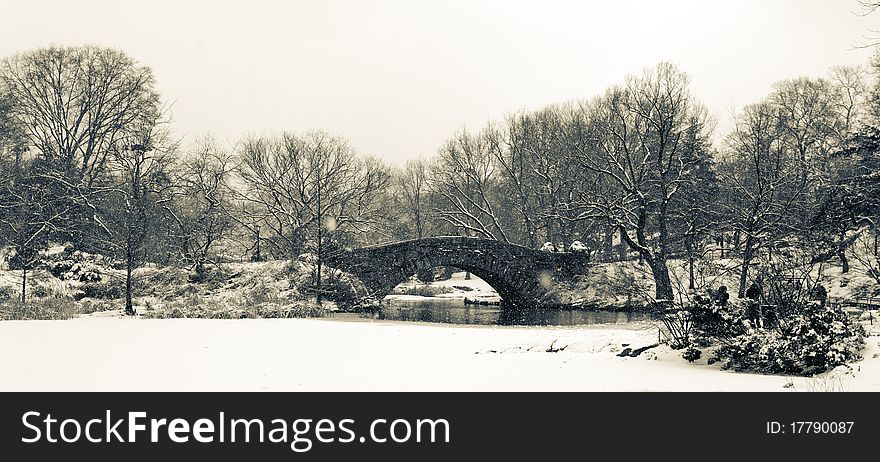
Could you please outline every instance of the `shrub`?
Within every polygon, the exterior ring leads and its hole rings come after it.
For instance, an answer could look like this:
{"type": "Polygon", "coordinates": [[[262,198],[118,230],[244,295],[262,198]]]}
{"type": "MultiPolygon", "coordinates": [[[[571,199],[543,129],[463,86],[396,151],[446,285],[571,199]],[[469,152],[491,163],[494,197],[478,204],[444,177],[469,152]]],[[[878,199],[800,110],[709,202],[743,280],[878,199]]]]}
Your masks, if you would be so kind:
{"type": "Polygon", "coordinates": [[[710,296],[701,294],[695,297],[688,309],[690,313],[695,337],[704,339],[713,337],[722,339],[729,338],[744,334],[746,330],[745,317],[745,310],[738,305],[732,302],[724,306],[717,305],[710,296]]]}
{"type": "Polygon", "coordinates": [[[84,297],[98,299],[118,299],[124,297],[124,287],[122,284],[115,281],[106,281],[84,284],[81,289],[84,297]]]}
{"type": "Polygon", "coordinates": [[[693,331],[693,327],[691,315],[689,311],[684,309],[673,309],[667,310],[662,308],[658,317],[665,327],[669,342],[669,346],[673,349],[679,349],[687,347],[691,344],[691,338],[693,331]]]}
{"type": "Polygon", "coordinates": [[[184,302],[175,302],[158,309],[147,311],[142,315],[146,318],[162,319],[181,318],[217,319],[277,318],[300,318],[321,317],[327,314],[325,310],[310,302],[299,302],[284,304],[265,302],[247,309],[229,308],[223,307],[223,304],[203,304],[200,300],[198,303],[184,302]]]}
{"type": "Polygon", "coordinates": [[[49,264],[49,270],[52,275],[62,280],[64,274],[71,270],[75,262],[68,260],[63,260],[49,264]]]}
{"type": "Polygon", "coordinates": [[[34,284],[31,288],[29,292],[29,297],[32,297],[36,299],[47,298],[56,294],[51,288],[41,284],[34,284]]]}
{"type": "Polygon", "coordinates": [[[104,300],[84,300],[80,302],[80,307],[79,311],[83,314],[91,314],[96,312],[109,311],[119,308],[113,304],[114,303],[104,300]]]}
{"type": "Polygon", "coordinates": [[[249,290],[243,291],[243,297],[242,301],[244,306],[253,307],[270,301],[271,300],[277,300],[278,296],[277,292],[266,286],[260,285],[249,290]]]}
{"type": "Polygon", "coordinates": [[[367,289],[360,280],[346,273],[340,273],[332,281],[329,288],[331,292],[330,298],[336,302],[338,308],[342,310],[350,310],[355,308],[360,305],[368,293],[367,289]]]}
{"type": "MultiPolygon", "coordinates": [[[[412,295],[426,297],[434,297],[441,294],[451,292],[450,288],[439,286],[413,286],[411,287],[407,287],[400,291],[395,292],[396,294],[407,295],[412,295]]],[[[468,286],[467,290],[472,290],[468,286]]]]}
{"type": "Polygon", "coordinates": [[[865,334],[863,326],[852,322],[842,310],[827,307],[813,303],[805,305],[800,313],[788,317],[774,330],[761,330],[738,337],[728,344],[716,350],[714,358],[722,362],[722,368],[740,371],[759,372],[811,376],[860,359],[860,351],[865,345],[864,338],[865,334]]]}
{"type": "Polygon", "coordinates": [[[15,288],[7,286],[0,286],[0,301],[11,300],[19,297],[19,292],[15,288]]]}
{"type": "Polygon", "coordinates": [[[0,320],[61,320],[73,318],[80,314],[80,312],[76,304],[69,300],[53,298],[31,300],[25,303],[17,299],[7,300],[0,302],[0,320]]]}
{"type": "Polygon", "coordinates": [[[690,362],[694,362],[700,358],[702,354],[701,350],[698,349],[692,346],[687,347],[682,355],[683,358],[690,362]]]}
{"type": "MultiPolygon", "coordinates": [[[[368,295],[368,291],[361,281],[348,273],[338,271],[324,266],[322,273],[322,292],[326,295],[324,299],[334,301],[340,310],[350,310],[359,306],[368,295]]],[[[314,272],[299,272],[291,276],[290,285],[299,293],[308,298],[314,297],[316,286],[315,276],[314,272]]]]}
{"type": "Polygon", "coordinates": [[[257,307],[254,314],[259,318],[302,318],[321,317],[327,312],[319,307],[316,303],[304,302],[297,302],[284,305],[272,304],[265,304],[257,307]]]}
{"type": "Polygon", "coordinates": [[[71,259],[66,259],[47,263],[49,271],[52,275],[62,280],[73,280],[88,283],[102,281],[101,270],[95,263],[88,261],[78,261],[71,259]]]}

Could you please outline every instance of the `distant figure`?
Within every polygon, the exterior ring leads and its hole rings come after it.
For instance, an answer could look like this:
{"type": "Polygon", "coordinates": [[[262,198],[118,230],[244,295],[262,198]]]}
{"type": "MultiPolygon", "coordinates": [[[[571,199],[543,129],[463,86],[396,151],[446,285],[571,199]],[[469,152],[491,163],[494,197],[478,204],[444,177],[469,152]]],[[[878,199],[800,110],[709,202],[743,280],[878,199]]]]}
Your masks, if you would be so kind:
{"type": "Polygon", "coordinates": [[[811,299],[819,302],[821,307],[825,307],[827,300],[828,296],[827,289],[821,284],[817,284],[813,290],[811,299]]]}
{"type": "Polygon", "coordinates": [[[718,289],[715,295],[715,301],[716,305],[722,307],[726,307],[728,304],[730,296],[727,288],[725,285],[721,285],[718,289]]]}
{"type": "Polygon", "coordinates": [[[762,281],[760,275],[746,291],[745,295],[748,300],[747,305],[747,317],[755,327],[763,327],[760,300],[762,292],[762,281]]]}
{"type": "Polygon", "coordinates": [[[747,299],[757,302],[759,300],[762,293],[762,281],[760,275],[750,286],[746,291],[745,295],[747,299]]]}

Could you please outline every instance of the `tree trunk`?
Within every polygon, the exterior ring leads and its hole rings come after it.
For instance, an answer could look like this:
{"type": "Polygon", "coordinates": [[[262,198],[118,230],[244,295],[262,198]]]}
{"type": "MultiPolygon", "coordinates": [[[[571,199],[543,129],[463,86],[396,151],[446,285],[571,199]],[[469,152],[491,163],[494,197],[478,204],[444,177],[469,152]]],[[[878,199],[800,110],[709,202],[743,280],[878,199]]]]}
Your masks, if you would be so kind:
{"type": "Polygon", "coordinates": [[[252,258],[253,261],[262,262],[261,248],[260,246],[261,242],[260,227],[255,225],[255,252],[252,258]]]}
{"type": "Polygon", "coordinates": [[[316,297],[316,302],[320,308],[322,302],[322,283],[321,278],[323,254],[322,241],[323,229],[324,225],[323,221],[321,176],[320,173],[317,177],[316,193],[317,205],[316,213],[317,221],[317,267],[316,284],[317,288],[316,297]]]}
{"type": "Polygon", "coordinates": [[[604,238],[603,257],[604,261],[609,262],[613,260],[613,228],[608,228],[604,234],[604,238]]]}
{"type": "Polygon", "coordinates": [[[745,247],[743,251],[743,258],[738,291],[738,298],[745,298],[746,287],[748,276],[750,262],[753,257],[753,243],[751,238],[746,238],[745,247]]]}
{"type": "Polygon", "coordinates": [[[26,303],[26,298],[27,276],[27,270],[26,266],[23,266],[22,269],[21,295],[21,300],[22,304],[26,303]]]}
{"type": "Polygon", "coordinates": [[[545,221],[545,242],[549,242],[555,245],[554,235],[553,228],[553,220],[548,217],[545,221]]]}
{"type": "Polygon", "coordinates": [[[842,268],[842,273],[849,273],[849,263],[848,259],[846,255],[846,236],[844,231],[840,237],[841,241],[838,247],[838,256],[840,260],[842,268]]]}
{"type": "Polygon", "coordinates": [[[316,294],[316,303],[320,306],[322,303],[322,262],[323,258],[322,237],[322,228],[323,227],[319,226],[318,234],[317,253],[317,262],[316,285],[317,289],[316,294]]]}
{"type": "Polygon", "coordinates": [[[317,266],[316,285],[317,289],[316,294],[316,301],[318,305],[322,305],[322,285],[321,276],[322,266],[321,259],[322,258],[318,257],[317,266]]]}
{"type": "Polygon", "coordinates": [[[125,298],[125,309],[124,313],[127,315],[134,315],[135,313],[133,308],[132,295],[132,282],[133,260],[133,253],[129,245],[129,248],[126,252],[126,275],[125,298]]]}
{"type": "Polygon", "coordinates": [[[559,232],[561,236],[562,243],[562,247],[560,251],[564,252],[568,250],[571,242],[567,223],[561,220],[560,219],[558,226],[559,232]]]}
{"type": "Polygon", "coordinates": [[[649,263],[655,283],[655,299],[658,301],[670,301],[674,300],[674,294],[668,269],[665,258],[654,258],[649,261],[649,263]]]}
{"type": "Polygon", "coordinates": [[[689,280],[689,284],[688,288],[691,290],[695,289],[695,282],[694,271],[695,261],[693,245],[688,245],[688,262],[689,280]]]}

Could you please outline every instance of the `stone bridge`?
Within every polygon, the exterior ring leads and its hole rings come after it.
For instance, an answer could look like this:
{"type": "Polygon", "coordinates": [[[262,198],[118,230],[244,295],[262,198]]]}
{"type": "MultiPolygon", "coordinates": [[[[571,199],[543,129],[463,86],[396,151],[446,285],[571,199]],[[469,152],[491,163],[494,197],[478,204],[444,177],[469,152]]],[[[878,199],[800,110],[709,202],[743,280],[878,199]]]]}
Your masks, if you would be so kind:
{"type": "Polygon", "coordinates": [[[365,286],[370,295],[378,300],[389,294],[393,288],[421,270],[442,266],[454,267],[471,273],[483,279],[495,289],[507,305],[521,308],[548,306],[553,304],[547,290],[553,281],[584,273],[588,263],[588,254],[547,252],[494,240],[454,236],[450,237],[434,237],[405,241],[397,243],[332,252],[324,258],[328,265],[356,276],[365,286]]]}

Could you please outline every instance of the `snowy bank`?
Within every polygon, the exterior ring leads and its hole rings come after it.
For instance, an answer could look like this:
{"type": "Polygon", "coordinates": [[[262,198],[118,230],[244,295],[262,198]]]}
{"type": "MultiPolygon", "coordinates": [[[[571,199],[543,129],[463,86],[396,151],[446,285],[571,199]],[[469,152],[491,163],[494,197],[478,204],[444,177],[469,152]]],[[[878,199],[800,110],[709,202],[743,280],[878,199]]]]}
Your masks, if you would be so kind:
{"type": "Polygon", "coordinates": [[[838,389],[880,391],[880,367],[878,337],[869,337],[865,360],[855,365],[854,373],[809,379],[734,373],[703,364],[688,364],[676,352],[660,346],[634,358],[615,356],[626,344],[637,348],[657,341],[657,329],[649,323],[607,326],[597,325],[566,328],[449,326],[367,320],[313,319],[262,319],[230,320],[184,319],[155,320],[118,318],[107,313],[66,321],[12,321],[0,323],[0,390],[87,390],[91,391],[152,390],[218,391],[223,390],[326,390],[381,391],[450,390],[693,391],[770,391],[838,389]]]}

